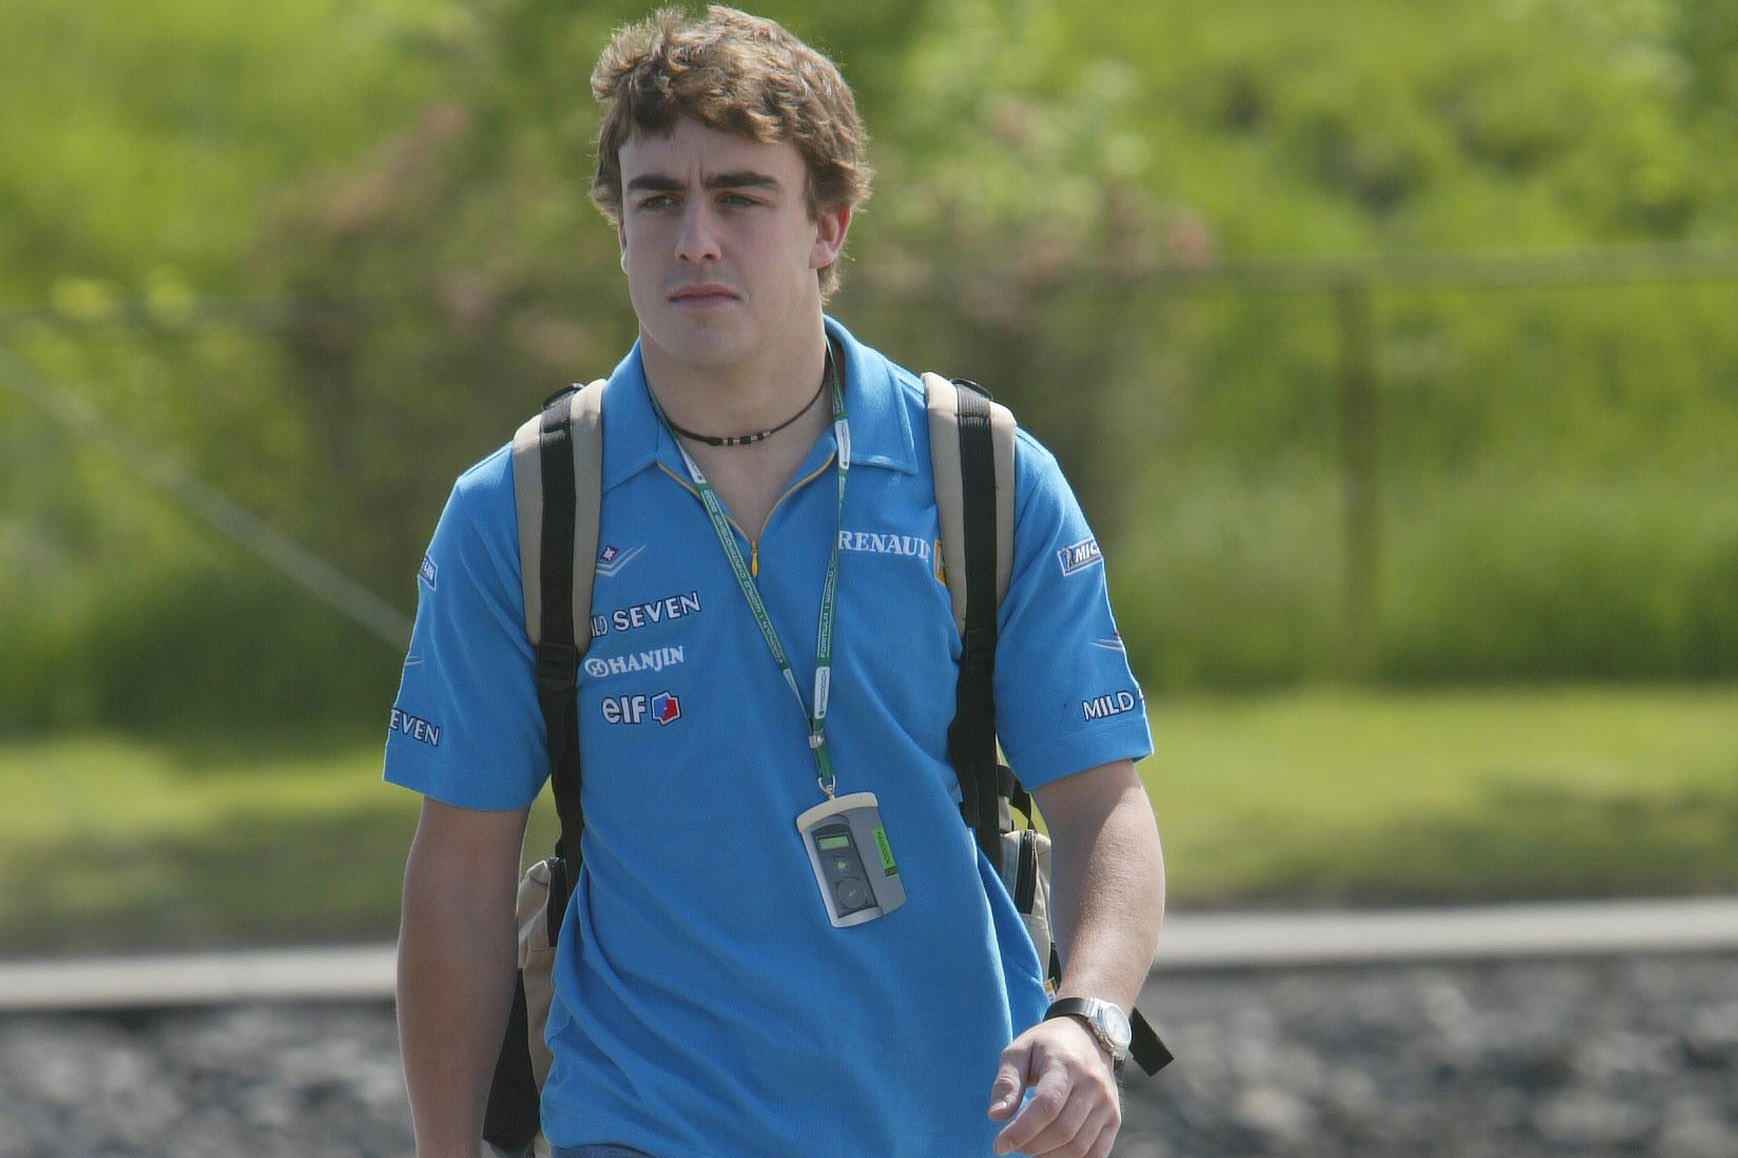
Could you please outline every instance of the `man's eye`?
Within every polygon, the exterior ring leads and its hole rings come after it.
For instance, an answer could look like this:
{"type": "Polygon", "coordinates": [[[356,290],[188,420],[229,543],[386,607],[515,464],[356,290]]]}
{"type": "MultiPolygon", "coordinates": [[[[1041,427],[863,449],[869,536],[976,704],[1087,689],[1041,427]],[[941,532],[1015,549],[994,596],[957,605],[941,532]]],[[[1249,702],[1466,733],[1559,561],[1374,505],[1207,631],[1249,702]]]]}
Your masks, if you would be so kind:
{"type": "Polygon", "coordinates": [[[749,207],[759,203],[753,198],[745,195],[734,193],[726,193],[720,199],[721,203],[733,207],[749,207]]]}
{"type": "Polygon", "coordinates": [[[637,204],[640,209],[646,211],[654,211],[666,208],[674,204],[675,198],[665,193],[646,197],[637,204]]]}

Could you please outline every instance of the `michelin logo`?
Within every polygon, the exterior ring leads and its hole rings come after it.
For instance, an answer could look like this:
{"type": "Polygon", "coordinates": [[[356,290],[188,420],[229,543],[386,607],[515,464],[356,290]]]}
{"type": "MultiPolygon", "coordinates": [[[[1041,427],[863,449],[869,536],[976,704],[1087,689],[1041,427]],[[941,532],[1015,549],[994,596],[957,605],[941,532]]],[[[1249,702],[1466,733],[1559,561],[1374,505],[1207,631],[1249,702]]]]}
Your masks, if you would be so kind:
{"type": "Polygon", "coordinates": [[[584,661],[585,673],[594,678],[649,671],[658,672],[667,667],[676,666],[685,663],[685,648],[681,646],[670,646],[620,656],[606,657],[589,657],[584,661]]]}
{"type": "Polygon", "coordinates": [[[1102,561],[1102,556],[1096,539],[1090,537],[1057,551],[1062,574],[1066,576],[1072,575],[1102,561]]]}
{"type": "Polygon", "coordinates": [[[390,714],[390,728],[392,732],[405,735],[418,742],[434,747],[438,747],[442,730],[440,726],[405,712],[394,705],[390,714]]]}
{"type": "Polygon", "coordinates": [[[1084,719],[1088,722],[1112,717],[1134,711],[1139,704],[1139,698],[1127,690],[1101,696],[1082,702],[1084,719]]]}
{"type": "Polygon", "coordinates": [[[678,697],[668,692],[662,692],[655,695],[631,694],[604,697],[599,706],[606,725],[637,725],[652,719],[664,727],[681,718],[681,710],[678,697]]]}

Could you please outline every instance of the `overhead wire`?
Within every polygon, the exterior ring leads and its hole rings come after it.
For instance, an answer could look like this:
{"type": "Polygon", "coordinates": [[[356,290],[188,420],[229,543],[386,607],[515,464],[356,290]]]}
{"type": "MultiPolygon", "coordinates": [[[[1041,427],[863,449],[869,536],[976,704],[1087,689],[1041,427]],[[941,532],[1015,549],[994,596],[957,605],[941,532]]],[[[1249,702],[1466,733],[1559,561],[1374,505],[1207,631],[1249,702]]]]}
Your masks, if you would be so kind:
{"type": "Polygon", "coordinates": [[[210,528],[256,555],[280,574],[399,652],[408,645],[412,622],[406,614],[178,462],[141,442],[87,403],[63,391],[54,390],[45,376],[12,354],[0,348],[0,387],[20,398],[81,441],[100,449],[113,461],[154,488],[210,528]]]}

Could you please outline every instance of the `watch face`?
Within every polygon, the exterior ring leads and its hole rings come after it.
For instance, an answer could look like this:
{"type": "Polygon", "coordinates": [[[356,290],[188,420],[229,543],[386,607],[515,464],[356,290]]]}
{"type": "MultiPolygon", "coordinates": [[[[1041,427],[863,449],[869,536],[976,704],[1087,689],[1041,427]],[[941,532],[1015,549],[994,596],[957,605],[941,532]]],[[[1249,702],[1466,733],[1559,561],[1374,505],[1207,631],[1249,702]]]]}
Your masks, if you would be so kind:
{"type": "Polygon", "coordinates": [[[1132,1030],[1128,1019],[1119,1006],[1109,1002],[1103,1002],[1098,1005],[1095,1017],[1115,1047],[1115,1051],[1119,1054],[1126,1050],[1132,1036],[1132,1030]]]}

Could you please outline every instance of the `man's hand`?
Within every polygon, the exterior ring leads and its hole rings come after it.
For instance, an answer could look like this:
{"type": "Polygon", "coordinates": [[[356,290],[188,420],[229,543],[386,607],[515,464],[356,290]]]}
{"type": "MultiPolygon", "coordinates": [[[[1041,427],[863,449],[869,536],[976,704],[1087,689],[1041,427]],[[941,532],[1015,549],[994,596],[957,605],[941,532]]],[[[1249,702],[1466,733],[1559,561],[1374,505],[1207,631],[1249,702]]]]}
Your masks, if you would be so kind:
{"type": "Polygon", "coordinates": [[[1002,1053],[999,1070],[992,1087],[989,1117],[996,1122],[1014,1118],[994,1139],[998,1155],[1017,1151],[1035,1158],[1106,1158],[1120,1127],[1122,1114],[1112,1061],[1089,1029],[1074,1017],[1059,1017],[1038,1023],[1014,1040],[1002,1053]],[[1021,1108],[1021,1094],[1029,1086],[1034,1092],[1021,1108]]]}

